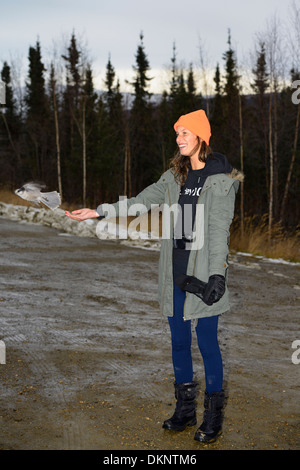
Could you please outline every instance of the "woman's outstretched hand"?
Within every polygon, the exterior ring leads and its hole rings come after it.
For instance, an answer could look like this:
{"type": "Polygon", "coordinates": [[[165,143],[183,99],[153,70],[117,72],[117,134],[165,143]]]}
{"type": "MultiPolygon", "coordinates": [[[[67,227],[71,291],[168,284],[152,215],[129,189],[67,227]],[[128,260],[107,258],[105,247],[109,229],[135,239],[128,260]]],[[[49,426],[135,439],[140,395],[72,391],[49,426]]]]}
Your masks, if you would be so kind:
{"type": "Polygon", "coordinates": [[[92,218],[96,218],[99,217],[99,214],[94,210],[86,208],[84,208],[82,209],[76,210],[71,212],[67,211],[65,211],[65,215],[72,219],[79,221],[81,221],[92,218]]]}

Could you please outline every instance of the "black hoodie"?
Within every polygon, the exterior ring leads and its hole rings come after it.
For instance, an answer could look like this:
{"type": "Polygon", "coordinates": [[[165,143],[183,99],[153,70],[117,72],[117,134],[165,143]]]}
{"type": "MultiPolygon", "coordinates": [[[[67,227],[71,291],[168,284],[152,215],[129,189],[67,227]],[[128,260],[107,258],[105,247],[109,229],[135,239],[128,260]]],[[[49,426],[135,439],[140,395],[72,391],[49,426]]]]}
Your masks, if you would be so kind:
{"type": "MultiPolygon", "coordinates": [[[[214,152],[211,157],[208,157],[204,169],[194,170],[190,167],[189,169],[187,178],[185,183],[181,188],[180,194],[178,202],[181,208],[181,217],[175,229],[174,238],[176,240],[192,239],[192,230],[195,217],[198,198],[205,183],[207,177],[215,174],[226,173],[224,174],[232,172],[232,167],[229,163],[226,157],[222,154],[214,152]]],[[[189,250],[177,249],[173,249],[173,257],[176,274],[185,274],[189,254],[189,250]]],[[[182,241],[176,244],[182,247],[182,241]]]]}

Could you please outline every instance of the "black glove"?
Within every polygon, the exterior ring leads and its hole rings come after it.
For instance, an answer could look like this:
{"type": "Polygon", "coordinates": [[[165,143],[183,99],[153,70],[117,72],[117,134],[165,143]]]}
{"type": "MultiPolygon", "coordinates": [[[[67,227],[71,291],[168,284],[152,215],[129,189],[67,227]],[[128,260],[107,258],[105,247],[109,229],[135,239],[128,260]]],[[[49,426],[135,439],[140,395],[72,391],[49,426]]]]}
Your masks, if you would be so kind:
{"type": "Polygon", "coordinates": [[[205,288],[207,284],[193,276],[183,275],[181,275],[174,280],[175,284],[179,286],[182,290],[192,293],[193,293],[197,296],[202,299],[205,288]]]}
{"type": "Polygon", "coordinates": [[[223,295],[225,291],[225,277],[221,275],[216,275],[209,276],[209,279],[203,294],[203,299],[202,299],[207,305],[211,305],[216,302],[218,302],[223,295]]]}

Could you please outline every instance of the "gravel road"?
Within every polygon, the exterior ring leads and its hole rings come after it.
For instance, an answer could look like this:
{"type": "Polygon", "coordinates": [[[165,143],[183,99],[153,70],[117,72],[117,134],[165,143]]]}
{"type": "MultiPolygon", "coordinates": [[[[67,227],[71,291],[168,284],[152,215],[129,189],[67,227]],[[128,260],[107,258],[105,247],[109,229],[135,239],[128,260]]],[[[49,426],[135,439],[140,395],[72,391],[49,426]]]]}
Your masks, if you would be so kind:
{"type": "MultiPolygon", "coordinates": [[[[26,450],[31,449],[154,450],[261,449],[300,449],[300,410],[299,389],[300,373],[299,354],[292,346],[300,338],[299,315],[300,282],[299,265],[278,263],[231,252],[229,282],[233,309],[220,318],[219,335],[224,364],[225,388],[228,396],[222,435],[214,445],[203,445],[193,440],[195,426],[178,434],[162,430],[162,422],[174,412],[174,398],[169,331],[166,320],[161,318],[157,302],[157,282],[158,252],[124,245],[119,242],[73,236],[48,227],[14,221],[0,217],[1,262],[0,267],[0,339],[5,345],[6,360],[0,367],[0,449],[26,450]]],[[[201,386],[198,399],[198,421],[201,421],[204,382],[202,362],[194,340],[195,375],[201,386]]]]}

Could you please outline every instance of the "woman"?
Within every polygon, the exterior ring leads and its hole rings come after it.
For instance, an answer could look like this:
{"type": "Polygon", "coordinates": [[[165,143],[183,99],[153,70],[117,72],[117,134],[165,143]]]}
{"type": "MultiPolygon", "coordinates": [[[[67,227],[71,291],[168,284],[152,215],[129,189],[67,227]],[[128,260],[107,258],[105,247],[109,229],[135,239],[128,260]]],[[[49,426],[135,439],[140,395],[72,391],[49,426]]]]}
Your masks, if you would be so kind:
{"type": "MultiPolygon", "coordinates": [[[[168,218],[170,237],[162,237],[159,265],[159,300],[162,312],[168,319],[170,327],[172,343],[172,356],[175,379],[175,396],[177,401],[173,416],[163,423],[164,429],[181,431],[196,424],[196,383],[193,378],[193,366],[191,352],[191,320],[197,319],[196,329],[198,346],[203,359],[205,374],[205,388],[203,422],[196,431],[195,440],[202,442],[214,442],[221,432],[222,424],[222,410],[224,406],[223,367],[217,336],[218,321],[219,315],[229,310],[227,279],[229,231],[234,213],[235,196],[242,176],[238,171],[232,169],[225,156],[211,151],[209,144],[211,133],[210,125],[204,110],[198,110],[181,116],[174,126],[178,151],[172,161],[169,170],[165,172],[157,182],[149,186],[136,196],[127,200],[127,208],[136,203],[143,204],[146,210],[150,210],[152,204],[164,204],[170,207],[177,203],[177,216],[168,218]]],[[[78,221],[105,215],[100,205],[96,211],[87,208],[65,214],[78,221]]],[[[119,203],[114,203],[113,206],[118,216],[119,203]]]]}

